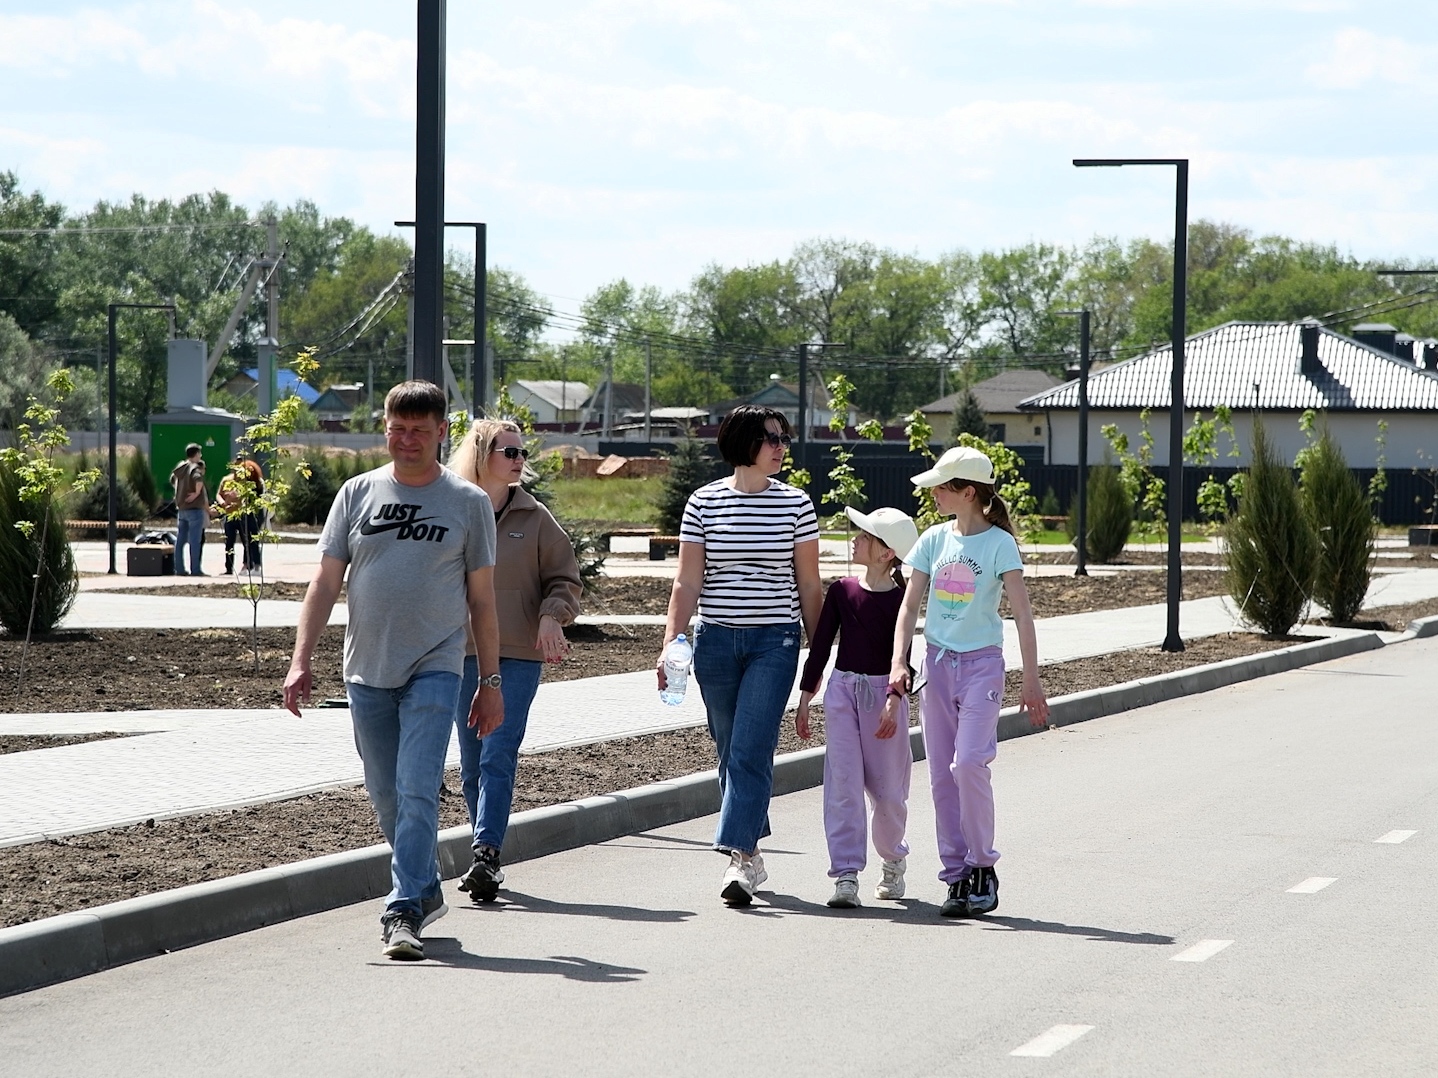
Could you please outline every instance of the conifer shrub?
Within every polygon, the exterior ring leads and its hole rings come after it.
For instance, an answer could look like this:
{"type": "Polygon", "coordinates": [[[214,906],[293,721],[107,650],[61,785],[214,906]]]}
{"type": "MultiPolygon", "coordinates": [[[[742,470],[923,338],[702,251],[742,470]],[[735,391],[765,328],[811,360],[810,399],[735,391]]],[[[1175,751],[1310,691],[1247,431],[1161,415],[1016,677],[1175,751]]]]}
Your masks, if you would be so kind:
{"type": "Polygon", "coordinates": [[[1304,510],[1317,538],[1318,549],[1312,595],[1328,609],[1333,622],[1351,622],[1363,605],[1371,580],[1376,528],[1367,494],[1347,464],[1340,447],[1326,426],[1317,440],[1302,453],[1300,487],[1304,510]]]}
{"type": "MultiPolygon", "coordinates": [[[[88,521],[108,521],[109,480],[107,471],[102,470],[94,480],[84,486],[73,489],[65,498],[64,510],[69,519],[88,521]]],[[[126,475],[122,475],[116,485],[116,520],[142,521],[149,517],[152,507],[147,506],[137,494],[126,475]]]]}
{"type": "MultiPolygon", "coordinates": [[[[1121,480],[1118,469],[1110,464],[1106,463],[1090,469],[1087,484],[1087,535],[1086,552],[1089,559],[1102,563],[1111,562],[1121,554],[1128,539],[1133,520],[1133,499],[1121,480]]],[[[1067,530],[1071,539],[1077,536],[1077,499],[1074,499],[1068,519],[1067,530]]]]}
{"type": "Polygon", "coordinates": [[[962,435],[967,434],[988,441],[990,437],[990,425],[981,405],[971,388],[966,388],[956,402],[951,429],[951,439],[956,442],[962,435]]]}
{"type": "Polygon", "coordinates": [[[342,481],[336,473],[336,468],[327,456],[318,456],[309,462],[309,477],[295,469],[276,506],[276,518],[280,523],[323,525],[342,481]]]}
{"type": "Polygon", "coordinates": [[[1261,419],[1254,417],[1250,465],[1236,511],[1225,528],[1226,582],[1230,595],[1245,619],[1269,635],[1284,636],[1298,622],[1312,595],[1319,544],[1290,471],[1267,438],[1261,419]]]}
{"type": "Polygon", "coordinates": [[[121,474],[122,478],[128,485],[145,508],[143,515],[132,519],[144,519],[150,516],[159,504],[160,496],[146,454],[137,447],[135,452],[126,459],[121,474]]]}
{"type": "Polygon", "coordinates": [[[78,588],[78,572],[55,499],[34,502],[21,499],[21,482],[12,463],[0,460],[0,625],[13,636],[25,636],[28,631],[41,635],[52,631],[72,607],[78,588]],[[28,536],[15,524],[28,521],[34,523],[28,536]],[[37,590],[35,574],[40,573],[37,590]],[[32,602],[35,616],[31,620],[32,602]]]}
{"type": "Polygon", "coordinates": [[[716,462],[706,454],[706,443],[687,435],[678,441],[670,458],[670,469],[661,486],[658,509],[659,528],[666,535],[677,535],[688,499],[695,490],[714,479],[717,471],[716,462]]]}

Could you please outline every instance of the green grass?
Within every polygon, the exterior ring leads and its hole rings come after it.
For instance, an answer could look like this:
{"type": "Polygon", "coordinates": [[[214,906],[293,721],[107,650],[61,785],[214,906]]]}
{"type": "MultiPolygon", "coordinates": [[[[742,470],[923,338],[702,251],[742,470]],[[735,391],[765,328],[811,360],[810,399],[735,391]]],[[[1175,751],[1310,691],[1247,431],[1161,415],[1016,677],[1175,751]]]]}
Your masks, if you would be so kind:
{"type": "Polygon", "coordinates": [[[657,503],[662,481],[658,476],[641,479],[596,478],[592,479],[557,479],[551,484],[554,511],[560,516],[569,519],[598,520],[642,526],[654,526],[656,522],[657,503]]]}
{"type": "MultiPolygon", "coordinates": [[[[1063,530],[1044,530],[1030,537],[1027,541],[1035,544],[1069,546],[1073,542],[1063,530]]],[[[1130,532],[1129,542],[1166,543],[1166,531],[1157,534],[1141,535],[1136,530],[1130,532]]],[[[1181,538],[1182,543],[1199,542],[1205,541],[1209,537],[1203,534],[1194,532],[1183,532],[1181,538]]]]}

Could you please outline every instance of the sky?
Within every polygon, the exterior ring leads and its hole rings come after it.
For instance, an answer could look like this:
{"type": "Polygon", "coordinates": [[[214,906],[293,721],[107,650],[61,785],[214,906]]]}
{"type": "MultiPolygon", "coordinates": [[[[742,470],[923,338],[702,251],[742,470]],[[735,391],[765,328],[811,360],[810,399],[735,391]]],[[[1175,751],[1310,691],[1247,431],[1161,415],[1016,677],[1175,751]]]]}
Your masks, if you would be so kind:
{"type": "MultiPolygon", "coordinates": [[[[1360,258],[1438,258],[1438,3],[1425,0],[547,0],[539,5],[451,0],[448,13],[447,218],[488,221],[490,262],[517,270],[562,309],[614,278],[681,289],[707,264],[741,265],[783,258],[803,239],[844,236],[927,257],[1041,241],[1077,245],[1097,236],[1172,238],[1172,169],[1073,169],[1072,157],[1190,157],[1190,214],[1336,246],[1360,258]]],[[[164,0],[98,5],[59,0],[0,0],[0,168],[74,210],[139,192],[155,199],[220,188],[247,206],[305,198],[385,233],[414,210],[414,4],[385,0],[164,0]]]]}

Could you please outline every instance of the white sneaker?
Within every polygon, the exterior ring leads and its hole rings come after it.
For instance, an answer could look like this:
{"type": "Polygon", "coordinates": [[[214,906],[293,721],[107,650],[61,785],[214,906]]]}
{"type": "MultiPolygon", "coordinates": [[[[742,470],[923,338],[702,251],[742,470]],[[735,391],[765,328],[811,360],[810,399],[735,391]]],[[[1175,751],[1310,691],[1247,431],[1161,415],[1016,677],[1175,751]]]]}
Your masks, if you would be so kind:
{"type": "Polygon", "coordinates": [[[767,881],[768,876],[761,853],[757,851],[751,856],[751,864],[753,869],[754,883],[754,887],[757,892],[759,886],[767,881]]]}
{"type": "Polygon", "coordinates": [[[834,895],[827,902],[829,907],[849,909],[861,907],[861,903],[858,893],[858,879],[856,874],[847,874],[836,878],[834,895]]]}
{"type": "Polygon", "coordinates": [[[756,885],[753,860],[750,856],[737,851],[731,851],[731,861],[724,875],[721,896],[726,903],[732,906],[744,906],[750,904],[756,885]]]}
{"type": "Polygon", "coordinates": [[[875,891],[875,898],[882,900],[896,900],[902,898],[905,893],[905,885],[906,857],[895,861],[884,860],[882,868],[883,873],[882,878],[875,891]]]}

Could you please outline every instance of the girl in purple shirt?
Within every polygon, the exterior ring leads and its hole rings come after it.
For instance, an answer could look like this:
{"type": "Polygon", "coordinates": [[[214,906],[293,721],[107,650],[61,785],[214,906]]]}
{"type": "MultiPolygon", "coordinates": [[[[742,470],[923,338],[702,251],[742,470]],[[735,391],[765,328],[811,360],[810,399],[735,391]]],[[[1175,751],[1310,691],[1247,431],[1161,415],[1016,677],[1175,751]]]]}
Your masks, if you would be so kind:
{"type": "Polygon", "coordinates": [[[914,520],[896,509],[881,508],[868,515],[845,508],[850,519],[860,530],[853,540],[852,560],[864,569],[863,578],[847,577],[829,586],[800,683],[801,695],[795,722],[799,738],[809,739],[810,704],[827,663],[835,637],[839,635],[839,653],[824,696],[826,746],[824,778],[824,820],[835,890],[827,905],[837,908],[859,907],[858,874],[866,866],[866,790],[873,803],[873,843],[883,862],[883,874],[874,897],[893,900],[903,897],[907,847],[905,837],[912,752],[907,730],[908,699],[888,686],[889,656],[904,593],[904,579],[897,566],[918,539],[914,520]]]}

